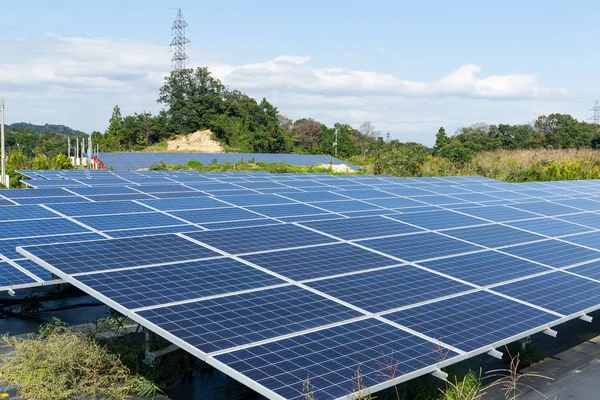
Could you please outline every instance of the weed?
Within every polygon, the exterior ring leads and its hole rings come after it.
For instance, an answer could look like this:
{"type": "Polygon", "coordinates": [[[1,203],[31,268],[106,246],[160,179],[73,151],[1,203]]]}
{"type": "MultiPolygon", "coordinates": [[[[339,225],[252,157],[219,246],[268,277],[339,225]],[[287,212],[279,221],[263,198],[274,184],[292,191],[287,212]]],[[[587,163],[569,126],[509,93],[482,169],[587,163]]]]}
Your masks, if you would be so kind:
{"type": "Polygon", "coordinates": [[[40,328],[40,337],[36,338],[31,337],[22,339],[3,337],[7,344],[13,347],[12,351],[2,357],[2,370],[3,378],[8,384],[17,388],[19,396],[33,400],[64,400],[83,397],[102,398],[119,400],[129,398],[131,394],[149,397],[156,395],[158,389],[153,383],[139,375],[131,374],[128,368],[123,364],[118,356],[110,352],[91,336],[81,332],[75,332],[65,327],[63,323],[56,319],[40,328]]]}

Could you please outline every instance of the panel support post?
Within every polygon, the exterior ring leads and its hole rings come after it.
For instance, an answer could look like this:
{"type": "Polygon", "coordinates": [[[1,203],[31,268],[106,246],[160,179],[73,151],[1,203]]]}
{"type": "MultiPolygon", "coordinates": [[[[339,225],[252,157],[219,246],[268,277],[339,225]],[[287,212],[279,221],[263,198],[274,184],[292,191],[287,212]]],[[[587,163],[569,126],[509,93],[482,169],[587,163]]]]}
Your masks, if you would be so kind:
{"type": "Polygon", "coordinates": [[[502,359],[503,357],[503,353],[495,349],[491,349],[487,354],[493,357],[498,359],[502,359]]]}
{"type": "Polygon", "coordinates": [[[445,381],[447,380],[448,374],[444,372],[439,369],[435,369],[432,373],[433,376],[442,380],[445,381]]]}
{"type": "Polygon", "coordinates": [[[552,329],[548,328],[542,332],[547,335],[552,337],[556,337],[558,332],[552,329]]]}

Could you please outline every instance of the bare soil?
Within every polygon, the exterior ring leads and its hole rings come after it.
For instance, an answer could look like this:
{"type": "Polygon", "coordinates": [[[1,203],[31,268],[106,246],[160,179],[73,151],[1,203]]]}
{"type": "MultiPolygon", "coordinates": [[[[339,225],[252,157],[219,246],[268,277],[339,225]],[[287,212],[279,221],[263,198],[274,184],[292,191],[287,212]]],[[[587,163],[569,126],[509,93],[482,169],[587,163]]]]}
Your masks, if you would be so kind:
{"type": "Polygon", "coordinates": [[[219,153],[225,152],[220,143],[214,139],[210,130],[201,130],[185,135],[179,135],[174,139],[169,140],[167,143],[167,151],[190,152],[219,153]]]}

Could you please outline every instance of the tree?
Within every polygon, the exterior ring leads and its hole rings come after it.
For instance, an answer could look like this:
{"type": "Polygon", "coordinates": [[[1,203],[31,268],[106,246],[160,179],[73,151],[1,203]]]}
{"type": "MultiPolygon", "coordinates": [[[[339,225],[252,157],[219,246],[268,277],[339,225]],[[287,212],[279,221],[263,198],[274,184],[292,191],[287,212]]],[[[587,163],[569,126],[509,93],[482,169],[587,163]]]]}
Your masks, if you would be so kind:
{"type": "Polygon", "coordinates": [[[177,134],[194,132],[199,129],[209,128],[211,123],[217,115],[222,114],[223,110],[226,88],[218,79],[214,78],[207,67],[195,69],[186,69],[171,72],[165,79],[164,83],[160,90],[157,102],[166,105],[165,113],[169,132],[177,134]]]}
{"type": "Polygon", "coordinates": [[[436,141],[433,150],[434,150],[434,154],[436,154],[445,146],[449,143],[449,139],[444,128],[440,127],[436,135],[436,141]]]}
{"type": "Polygon", "coordinates": [[[310,150],[311,149],[318,144],[320,135],[322,134],[321,123],[311,119],[305,119],[300,122],[295,124],[293,130],[293,134],[296,144],[306,148],[310,150]]]}
{"type": "Polygon", "coordinates": [[[109,121],[109,125],[106,131],[106,145],[108,146],[108,150],[114,151],[119,150],[122,142],[124,142],[123,124],[123,120],[120,109],[118,105],[114,106],[112,115],[109,121]]]}

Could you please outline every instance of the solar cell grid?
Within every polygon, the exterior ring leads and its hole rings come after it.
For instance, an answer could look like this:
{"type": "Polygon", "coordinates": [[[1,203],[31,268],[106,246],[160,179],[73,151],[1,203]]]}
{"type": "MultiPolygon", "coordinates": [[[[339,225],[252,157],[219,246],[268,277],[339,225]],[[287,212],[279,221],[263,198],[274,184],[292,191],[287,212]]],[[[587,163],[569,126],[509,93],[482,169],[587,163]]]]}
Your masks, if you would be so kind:
{"type": "Polygon", "coordinates": [[[148,236],[141,240],[137,238],[129,238],[105,240],[87,242],[50,245],[28,246],[23,248],[28,254],[42,259],[47,263],[55,267],[64,273],[70,275],[74,274],[164,263],[199,259],[213,257],[219,254],[181,237],[171,234],[148,236]]]}
{"type": "Polygon", "coordinates": [[[359,245],[409,261],[414,261],[423,260],[463,253],[481,250],[481,247],[470,244],[430,232],[376,239],[361,240],[359,245]]]}
{"type": "Polygon", "coordinates": [[[27,219],[52,218],[58,217],[58,215],[40,206],[36,205],[27,205],[19,206],[16,205],[12,206],[0,207],[0,221],[15,221],[27,219]]]}
{"type": "Polygon", "coordinates": [[[568,315],[579,312],[582,313],[585,309],[597,307],[600,303],[600,283],[559,271],[520,281],[514,282],[494,288],[494,291],[507,295],[564,315],[568,315]]]}
{"type": "Polygon", "coordinates": [[[285,283],[284,281],[237,261],[226,258],[215,259],[175,264],[168,264],[159,266],[107,272],[80,276],[77,280],[101,294],[111,299],[124,307],[131,309],[188,300],[285,283]]]}
{"type": "Polygon", "coordinates": [[[217,298],[137,312],[141,316],[160,327],[164,327],[171,333],[207,353],[276,337],[362,316],[361,313],[304,289],[293,286],[285,286],[276,288],[217,298]]]}
{"type": "Polygon", "coordinates": [[[544,237],[536,234],[527,232],[506,226],[494,224],[492,225],[486,225],[475,227],[471,227],[448,230],[444,232],[447,235],[486,247],[494,248],[529,242],[543,239],[544,237]]]}
{"type": "Polygon", "coordinates": [[[420,265],[433,270],[462,280],[477,285],[484,286],[543,272],[549,271],[549,268],[544,267],[534,263],[493,251],[476,253],[419,263],[420,265]]]}
{"type": "Polygon", "coordinates": [[[274,225],[227,230],[225,231],[207,231],[188,234],[189,237],[221,250],[230,254],[238,254],[305,246],[330,243],[337,241],[328,237],[295,225],[285,224],[274,225]]]}
{"type": "Polygon", "coordinates": [[[345,240],[351,240],[384,236],[412,233],[421,231],[422,229],[398,222],[379,216],[372,217],[361,217],[323,221],[309,222],[302,223],[302,225],[345,240]]]}
{"type": "Polygon", "coordinates": [[[328,276],[387,266],[398,265],[398,261],[389,258],[345,243],[331,245],[264,253],[242,256],[243,259],[281,275],[297,281],[320,278],[328,276]]]}
{"type": "Polygon", "coordinates": [[[6,288],[17,285],[22,285],[26,284],[35,283],[36,280],[18,269],[14,266],[7,262],[0,262],[0,288],[6,288]]]}
{"type": "Polygon", "coordinates": [[[386,319],[437,339],[452,346],[464,351],[472,351],[487,346],[491,346],[500,341],[546,325],[557,320],[557,316],[517,302],[486,292],[472,293],[384,315],[386,319]]]}
{"type": "MultiPolygon", "coordinates": [[[[396,371],[398,376],[429,366],[440,351],[432,343],[377,320],[367,319],[270,343],[216,356],[217,360],[236,370],[286,399],[302,399],[305,395],[302,388],[308,376],[318,398],[338,398],[346,396],[351,390],[357,369],[360,367],[363,384],[369,388],[388,379],[382,377],[381,364],[392,359],[397,366],[396,371]]],[[[457,354],[449,351],[447,357],[451,358],[457,354]]]]}
{"type": "Polygon", "coordinates": [[[447,210],[439,210],[441,211],[429,212],[419,212],[407,214],[399,214],[388,217],[396,220],[419,226],[426,229],[436,230],[486,224],[489,222],[460,213],[447,210]]]}
{"type": "Polygon", "coordinates": [[[501,251],[508,253],[556,268],[569,266],[575,264],[600,258],[600,252],[592,250],[556,240],[546,240],[544,241],[505,248],[501,251]]]}
{"type": "Polygon", "coordinates": [[[308,286],[371,312],[381,312],[470,290],[474,288],[461,283],[412,266],[406,265],[388,269],[373,271],[316,281],[307,283],[308,286]]]}

